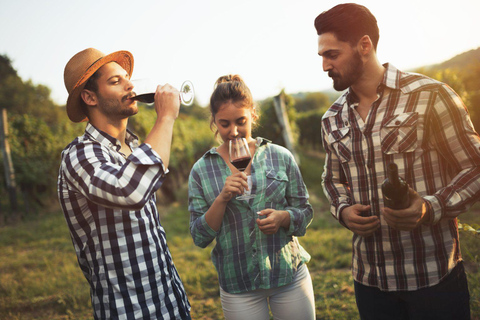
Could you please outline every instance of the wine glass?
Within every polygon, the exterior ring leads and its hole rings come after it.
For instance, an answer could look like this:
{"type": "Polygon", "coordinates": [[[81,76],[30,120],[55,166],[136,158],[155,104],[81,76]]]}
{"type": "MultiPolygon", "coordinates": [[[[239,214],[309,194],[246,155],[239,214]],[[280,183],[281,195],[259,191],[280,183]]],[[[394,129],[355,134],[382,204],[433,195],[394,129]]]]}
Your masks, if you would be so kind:
{"type": "MultiPolygon", "coordinates": [[[[229,141],[229,153],[230,161],[239,171],[243,172],[246,168],[250,162],[252,157],[250,151],[247,140],[244,138],[238,137],[234,139],[229,141]]],[[[251,194],[252,184],[251,176],[249,174],[247,177],[248,189],[250,190],[245,190],[243,195],[237,197],[237,199],[242,200],[248,200],[254,198],[255,194],[251,194]]]]}
{"type": "MultiPolygon", "coordinates": [[[[133,91],[136,95],[130,99],[135,100],[140,102],[147,103],[153,103],[156,89],[156,84],[152,80],[148,79],[135,79],[131,81],[134,86],[133,91]]],[[[190,106],[193,102],[194,98],[194,89],[193,84],[190,80],[185,80],[182,84],[179,90],[181,103],[186,106],[190,106]]]]}

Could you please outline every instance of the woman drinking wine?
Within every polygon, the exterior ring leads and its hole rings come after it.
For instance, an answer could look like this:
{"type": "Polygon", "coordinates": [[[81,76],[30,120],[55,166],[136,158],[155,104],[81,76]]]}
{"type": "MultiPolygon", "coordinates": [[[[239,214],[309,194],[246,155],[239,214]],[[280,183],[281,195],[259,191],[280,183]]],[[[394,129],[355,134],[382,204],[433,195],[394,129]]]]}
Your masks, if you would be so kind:
{"type": "Polygon", "coordinates": [[[223,311],[226,319],[269,319],[269,306],[275,319],[315,319],[315,308],[312,281],[306,264],[311,257],[299,244],[297,236],[303,236],[313,217],[313,210],[308,201],[308,194],[299,169],[292,154],[288,150],[265,139],[252,137],[252,127],[257,117],[255,106],[250,91],[239,75],[228,75],[218,78],[210,101],[211,125],[222,140],[221,145],[210,150],[193,166],[189,180],[189,194],[190,228],[195,245],[205,248],[215,239],[216,244],[212,252],[212,259],[218,273],[223,311]],[[252,158],[247,166],[239,165],[240,171],[233,164],[235,156],[232,150],[236,150],[239,159],[252,158]],[[233,142],[244,141],[246,152],[240,152],[242,146],[233,142]],[[247,199],[239,197],[246,192],[251,194],[247,199]]]}

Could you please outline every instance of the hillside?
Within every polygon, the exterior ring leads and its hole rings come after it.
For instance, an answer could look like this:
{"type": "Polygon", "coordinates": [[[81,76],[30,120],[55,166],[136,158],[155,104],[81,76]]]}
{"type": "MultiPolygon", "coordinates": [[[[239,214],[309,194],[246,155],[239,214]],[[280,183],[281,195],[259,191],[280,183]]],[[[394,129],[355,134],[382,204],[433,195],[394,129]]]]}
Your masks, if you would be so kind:
{"type": "Polygon", "coordinates": [[[443,70],[448,69],[465,69],[472,65],[480,63],[480,46],[479,48],[470,50],[457,55],[450,59],[441,63],[425,67],[427,69],[443,70]]]}

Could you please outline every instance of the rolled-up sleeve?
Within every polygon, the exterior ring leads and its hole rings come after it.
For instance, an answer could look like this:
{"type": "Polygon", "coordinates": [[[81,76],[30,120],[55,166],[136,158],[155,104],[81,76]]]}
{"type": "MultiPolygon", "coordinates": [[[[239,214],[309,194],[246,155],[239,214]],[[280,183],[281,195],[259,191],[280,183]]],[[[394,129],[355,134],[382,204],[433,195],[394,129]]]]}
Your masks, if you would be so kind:
{"type": "Polygon", "coordinates": [[[143,144],[136,148],[123,164],[112,161],[113,156],[107,147],[95,141],[85,141],[85,142],[73,145],[63,154],[65,179],[71,188],[79,192],[90,201],[106,207],[133,210],[138,210],[142,208],[154,192],[159,189],[165,177],[167,171],[159,155],[147,144],[143,144]]]}
{"type": "Polygon", "coordinates": [[[286,198],[288,205],[286,208],[290,215],[290,226],[286,233],[289,235],[300,236],[304,236],[307,228],[313,220],[313,210],[308,200],[309,198],[308,192],[304,182],[299,168],[293,157],[289,152],[287,161],[288,165],[286,169],[289,182],[286,191],[286,198]]]}
{"type": "Polygon", "coordinates": [[[449,184],[439,190],[433,195],[424,196],[424,200],[428,202],[431,218],[430,223],[435,224],[444,218],[451,219],[468,210],[480,197],[480,137],[475,130],[468,114],[467,109],[458,95],[448,86],[442,85],[437,94],[434,106],[431,110],[429,120],[432,142],[442,156],[446,159],[451,170],[456,173],[449,184]]]}
{"type": "Polygon", "coordinates": [[[218,233],[208,225],[205,218],[205,214],[209,207],[203,194],[202,182],[201,181],[197,165],[194,165],[191,171],[188,184],[189,195],[188,202],[189,200],[190,223],[190,231],[195,245],[204,248],[210,244],[214,240],[218,233]]]}

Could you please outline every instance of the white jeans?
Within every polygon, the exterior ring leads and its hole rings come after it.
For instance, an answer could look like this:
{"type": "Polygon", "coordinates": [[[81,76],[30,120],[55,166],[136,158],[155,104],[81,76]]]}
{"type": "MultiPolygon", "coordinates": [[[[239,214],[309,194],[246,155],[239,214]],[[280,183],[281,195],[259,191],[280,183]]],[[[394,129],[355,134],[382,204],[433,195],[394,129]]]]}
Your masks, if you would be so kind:
{"type": "Polygon", "coordinates": [[[260,289],[238,294],[231,294],[226,292],[220,288],[220,294],[224,315],[226,320],[269,320],[269,305],[275,320],[310,320],[315,319],[315,307],[313,287],[310,274],[306,265],[302,264],[299,268],[294,280],[289,284],[277,288],[269,289],[260,289]]]}

